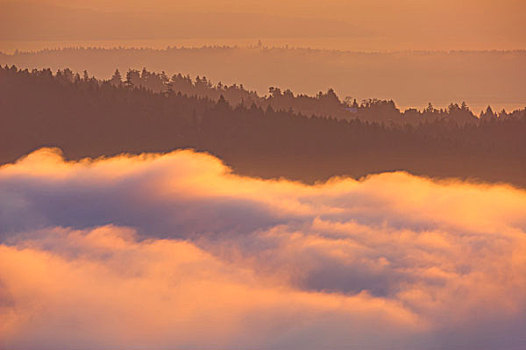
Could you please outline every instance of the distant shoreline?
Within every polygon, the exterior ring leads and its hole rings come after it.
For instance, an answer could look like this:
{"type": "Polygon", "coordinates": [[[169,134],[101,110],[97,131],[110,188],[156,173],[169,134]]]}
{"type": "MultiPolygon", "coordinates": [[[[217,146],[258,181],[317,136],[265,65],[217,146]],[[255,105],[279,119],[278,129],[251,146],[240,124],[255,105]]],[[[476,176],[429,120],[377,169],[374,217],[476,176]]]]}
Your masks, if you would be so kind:
{"type": "MultiPolygon", "coordinates": [[[[507,53],[526,52],[526,48],[461,49],[457,48],[445,49],[427,49],[423,48],[413,49],[369,49],[345,47],[328,44],[317,44],[309,45],[297,38],[284,39],[282,38],[261,40],[261,46],[258,45],[258,39],[221,39],[217,40],[203,39],[169,39],[121,40],[78,40],[74,41],[32,40],[0,40],[0,54],[11,55],[17,53],[37,53],[45,51],[57,51],[71,49],[92,49],[107,50],[118,49],[164,51],[178,49],[182,50],[187,49],[239,49],[294,50],[315,51],[331,53],[362,54],[384,54],[417,53],[423,54],[430,53],[490,53],[494,52],[507,53]]],[[[329,43],[331,38],[328,38],[329,43]]]]}

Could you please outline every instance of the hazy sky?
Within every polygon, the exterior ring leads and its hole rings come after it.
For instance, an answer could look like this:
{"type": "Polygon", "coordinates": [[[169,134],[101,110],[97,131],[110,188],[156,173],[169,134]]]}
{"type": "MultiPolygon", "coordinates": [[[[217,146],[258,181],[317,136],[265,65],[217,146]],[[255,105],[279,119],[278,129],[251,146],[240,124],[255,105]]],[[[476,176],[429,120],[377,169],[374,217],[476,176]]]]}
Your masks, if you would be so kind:
{"type": "Polygon", "coordinates": [[[88,2],[77,0],[45,0],[37,2],[11,1],[1,1],[0,22],[0,41],[105,40],[171,39],[178,38],[192,39],[207,38],[217,40],[221,38],[239,39],[256,38],[268,39],[287,38],[293,45],[296,40],[304,45],[309,45],[308,38],[319,47],[321,38],[339,38],[337,42],[328,40],[326,45],[368,50],[427,49],[499,49],[524,48],[526,44],[526,26],[522,25],[526,4],[523,0],[468,0],[464,1],[446,0],[377,0],[281,1],[275,0],[213,1],[205,0],[179,1],[157,0],[152,1],[122,0],[107,1],[97,0],[88,2]]]}

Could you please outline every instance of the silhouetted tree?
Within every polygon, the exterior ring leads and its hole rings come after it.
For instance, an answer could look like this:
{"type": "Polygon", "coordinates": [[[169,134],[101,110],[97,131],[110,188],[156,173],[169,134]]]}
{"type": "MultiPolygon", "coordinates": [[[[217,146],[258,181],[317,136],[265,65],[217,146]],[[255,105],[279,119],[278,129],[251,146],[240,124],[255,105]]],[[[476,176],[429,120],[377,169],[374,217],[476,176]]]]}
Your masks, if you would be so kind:
{"type": "Polygon", "coordinates": [[[120,86],[122,83],[122,77],[120,71],[117,69],[116,69],[111,79],[110,80],[111,84],[115,86],[120,86]]]}

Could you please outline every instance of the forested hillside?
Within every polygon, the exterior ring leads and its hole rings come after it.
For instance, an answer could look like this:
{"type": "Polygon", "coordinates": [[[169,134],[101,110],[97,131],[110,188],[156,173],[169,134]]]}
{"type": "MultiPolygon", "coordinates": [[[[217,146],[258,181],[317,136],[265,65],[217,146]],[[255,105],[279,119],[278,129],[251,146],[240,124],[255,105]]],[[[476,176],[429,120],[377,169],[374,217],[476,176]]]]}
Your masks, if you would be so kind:
{"type": "MultiPolygon", "coordinates": [[[[259,96],[256,92],[245,89],[242,84],[225,85],[221,83],[213,84],[205,77],[196,76],[195,80],[188,76],[177,74],[169,78],[164,72],[159,74],[145,70],[128,70],[124,78],[117,69],[109,82],[116,87],[143,88],[159,93],[174,94],[180,93],[184,95],[200,97],[218,101],[221,96],[232,106],[242,105],[249,106],[253,104],[264,109],[270,107],[275,110],[281,110],[297,112],[308,116],[313,115],[343,119],[358,119],[371,122],[407,124],[417,124],[423,121],[433,121],[447,118],[460,124],[467,123],[476,123],[477,119],[465,104],[450,104],[447,110],[436,110],[430,103],[424,111],[420,112],[415,109],[409,109],[402,113],[392,100],[367,99],[359,103],[354,99],[341,100],[331,88],[326,93],[320,92],[314,96],[295,94],[290,90],[283,91],[276,87],[270,87],[268,96],[259,96]]],[[[59,71],[59,76],[73,82],[74,78],[71,70],[59,71]]],[[[90,76],[85,71],[83,79],[87,80],[90,76]]],[[[484,114],[493,115],[493,111],[489,110],[484,114]]],[[[80,80],[80,76],[76,79],[80,80]]]]}
{"type": "MultiPolygon", "coordinates": [[[[20,51],[0,56],[0,63],[31,69],[36,68],[50,68],[54,71],[67,68],[80,72],[86,70],[99,79],[109,79],[117,67],[124,75],[131,68],[141,71],[143,67],[156,72],[165,71],[169,77],[178,73],[194,78],[198,75],[216,83],[221,82],[229,85],[243,83],[246,88],[257,91],[259,95],[267,94],[269,87],[279,87],[283,91],[290,89],[296,94],[316,95],[320,91],[326,92],[328,88],[333,88],[342,99],[350,95],[359,101],[371,98],[392,99],[405,109],[410,107],[425,108],[429,102],[440,108],[446,108],[449,103],[465,101],[477,114],[491,104],[496,110],[524,108],[526,104],[526,50],[502,51],[495,50],[481,51],[420,51],[374,52],[346,51],[290,47],[267,47],[265,40],[263,45],[248,47],[216,46],[188,47],[167,47],[163,49],[135,48],[70,47],[62,49],[46,49],[38,51],[20,51]]],[[[172,41],[171,45],[182,45],[177,41],[172,41]]]]}
{"type": "Polygon", "coordinates": [[[261,97],[238,87],[211,86],[202,80],[196,81],[180,76],[169,78],[150,72],[131,72],[120,81],[117,74],[112,81],[99,81],[87,75],[80,76],[68,70],[54,74],[49,70],[22,71],[14,67],[0,68],[0,162],[7,163],[41,146],[58,146],[69,159],[115,155],[119,153],[164,152],[179,148],[192,148],[219,156],[238,173],[263,177],[282,177],[309,182],[326,179],[336,175],[362,176],[381,171],[406,170],[412,173],[438,177],[471,178],[486,181],[503,181],[526,187],[526,109],[497,114],[489,109],[478,119],[465,106],[451,105],[449,109],[440,111],[430,107],[423,111],[411,110],[399,112],[391,101],[366,101],[357,105],[342,103],[332,92],[313,97],[289,96],[288,104],[279,105],[280,96],[261,97]],[[316,109],[323,111],[325,105],[336,104],[351,115],[345,119],[298,113],[305,98],[316,109]],[[163,80],[159,90],[147,85],[148,76],[163,80]],[[392,118],[379,118],[382,108],[391,110],[392,118]],[[386,120],[381,123],[367,120],[386,120]],[[397,118],[403,122],[392,122],[397,118]]]}

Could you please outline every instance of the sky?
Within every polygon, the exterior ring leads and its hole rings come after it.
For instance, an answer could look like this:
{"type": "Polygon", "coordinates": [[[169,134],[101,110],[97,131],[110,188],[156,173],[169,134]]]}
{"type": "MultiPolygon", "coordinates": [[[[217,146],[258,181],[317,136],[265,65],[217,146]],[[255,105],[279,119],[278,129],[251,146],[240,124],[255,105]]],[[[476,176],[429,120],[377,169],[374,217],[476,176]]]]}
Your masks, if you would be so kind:
{"type": "Polygon", "coordinates": [[[0,348],[19,350],[62,349],[318,349],[322,348],[405,349],[519,349],[525,342],[526,317],[526,192],[506,185],[483,185],[452,180],[434,181],[402,172],[378,174],[359,180],[337,178],[311,186],[283,180],[261,180],[234,175],[220,160],[206,154],[189,151],[66,162],[58,149],[40,149],[15,163],[0,167],[0,331],[0,348]]]}
{"type": "Polygon", "coordinates": [[[4,49],[12,48],[16,42],[21,46],[34,42],[123,40],[127,41],[165,39],[168,43],[174,39],[184,39],[187,44],[207,42],[245,43],[249,40],[265,39],[280,44],[287,42],[304,46],[322,46],[359,50],[381,50],[419,49],[432,50],[468,49],[520,49],[526,46],[526,29],[522,23],[526,5],[523,0],[468,0],[464,1],[444,0],[377,0],[279,1],[275,0],[259,1],[162,0],[146,1],[85,1],[73,0],[11,1],[1,0],[0,5],[0,37],[4,49]]]}

